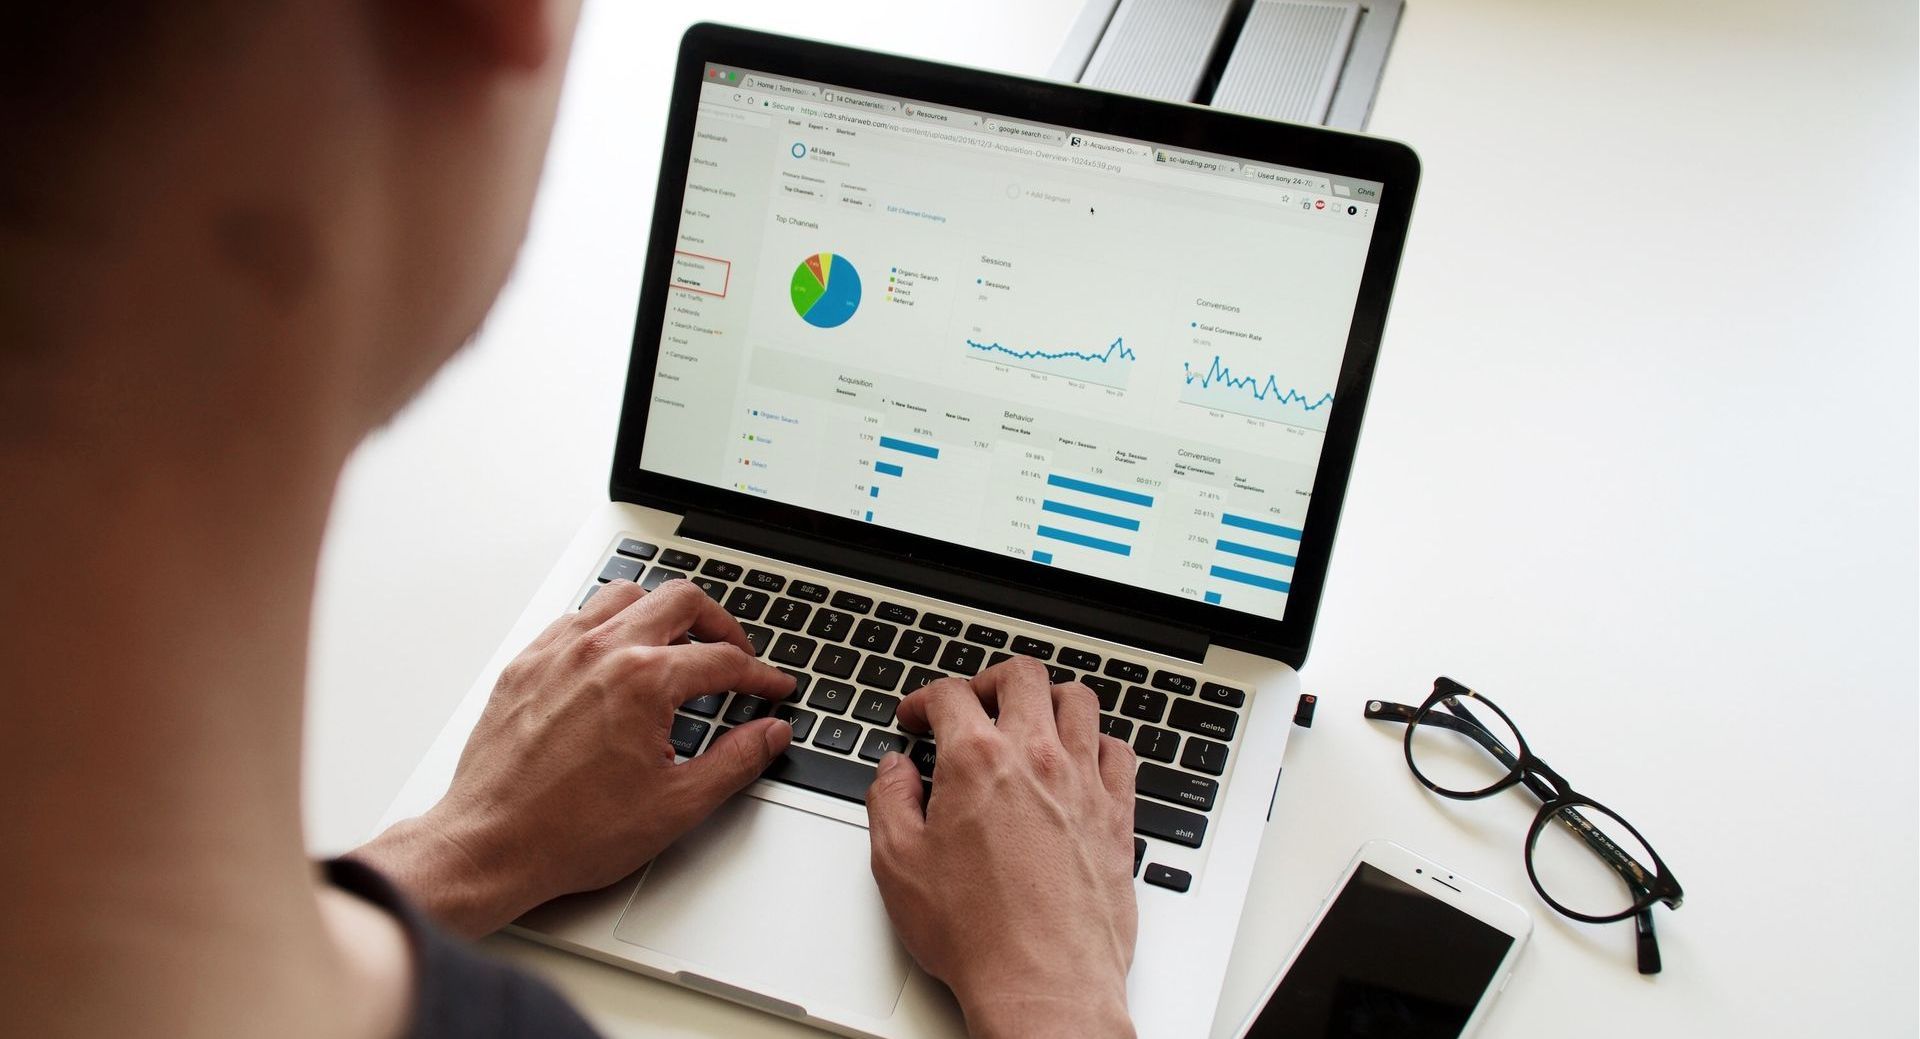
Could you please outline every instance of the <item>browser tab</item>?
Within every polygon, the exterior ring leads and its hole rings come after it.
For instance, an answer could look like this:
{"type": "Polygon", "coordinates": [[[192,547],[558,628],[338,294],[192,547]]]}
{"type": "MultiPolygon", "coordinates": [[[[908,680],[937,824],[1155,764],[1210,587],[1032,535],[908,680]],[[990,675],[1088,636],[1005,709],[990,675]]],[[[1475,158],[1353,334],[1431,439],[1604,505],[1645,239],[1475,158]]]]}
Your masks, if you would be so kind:
{"type": "Polygon", "coordinates": [[[1155,149],[1153,153],[1155,162],[1170,166],[1202,172],[1237,174],[1240,170],[1240,164],[1232,160],[1194,154],[1171,151],[1164,149],[1155,149]]]}
{"type": "Polygon", "coordinates": [[[742,85],[747,89],[760,91],[771,94],[796,97],[819,98],[823,92],[819,87],[808,84],[792,82],[755,75],[748,75],[742,85]]]}
{"type": "Polygon", "coordinates": [[[1249,179],[1261,182],[1325,193],[1333,190],[1327,178],[1280,168],[1253,165],[1249,164],[1243,167],[1243,174],[1249,179]]]}
{"type": "Polygon", "coordinates": [[[982,120],[980,116],[969,113],[937,108],[911,103],[906,103],[901,110],[909,118],[933,123],[975,129],[980,127],[982,120]]]}
{"type": "Polygon", "coordinates": [[[1091,152],[1147,158],[1152,157],[1152,150],[1146,145],[1077,133],[1068,133],[1066,142],[1069,147],[1082,149],[1091,152]]]}
{"type": "Polygon", "coordinates": [[[1027,124],[1008,122],[991,118],[984,121],[983,128],[990,133],[1031,141],[1049,143],[1057,145],[1065,143],[1065,132],[1057,129],[1027,124]]]}
{"type": "Polygon", "coordinates": [[[901,110],[901,103],[896,100],[829,89],[820,95],[826,102],[873,111],[898,114],[901,110]]]}
{"type": "Polygon", "coordinates": [[[1351,185],[1354,198],[1369,201],[1378,201],[1380,197],[1380,188],[1373,184],[1354,182],[1351,185]]]}

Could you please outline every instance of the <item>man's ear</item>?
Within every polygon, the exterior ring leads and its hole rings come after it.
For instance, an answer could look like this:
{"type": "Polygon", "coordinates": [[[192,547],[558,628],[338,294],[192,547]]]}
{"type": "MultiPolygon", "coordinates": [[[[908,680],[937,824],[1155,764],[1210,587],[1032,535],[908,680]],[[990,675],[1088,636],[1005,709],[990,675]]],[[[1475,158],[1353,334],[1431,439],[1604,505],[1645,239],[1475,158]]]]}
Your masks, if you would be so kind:
{"type": "Polygon", "coordinates": [[[415,0],[417,6],[436,11],[428,17],[442,22],[445,28],[458,37],[456,45],[473,49],[480,60],[529,72],[544,66],[554,53],[556,45],[554,0],[415,0]]]}

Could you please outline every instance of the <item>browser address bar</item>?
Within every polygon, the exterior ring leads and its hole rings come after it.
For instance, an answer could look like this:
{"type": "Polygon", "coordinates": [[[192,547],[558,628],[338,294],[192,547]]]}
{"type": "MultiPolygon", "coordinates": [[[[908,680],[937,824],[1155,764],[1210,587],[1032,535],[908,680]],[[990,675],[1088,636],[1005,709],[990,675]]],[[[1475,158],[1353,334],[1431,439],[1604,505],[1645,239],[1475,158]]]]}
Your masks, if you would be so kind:
{"type": "MultiPolygon", "coordinates": [[[[1013,156],[1120,174],[1125,171],[1119,164],[1106,160],[1041,148],[993,136],[907,122],[864,113],[858,113],[789,98],[760,97],[761,107],[768,111],[798,114],[823,121],[889,132],[905,136],[1013,156]]],[[[755,95],[740,95],[744,104],[753,105],[755,95]]]]}

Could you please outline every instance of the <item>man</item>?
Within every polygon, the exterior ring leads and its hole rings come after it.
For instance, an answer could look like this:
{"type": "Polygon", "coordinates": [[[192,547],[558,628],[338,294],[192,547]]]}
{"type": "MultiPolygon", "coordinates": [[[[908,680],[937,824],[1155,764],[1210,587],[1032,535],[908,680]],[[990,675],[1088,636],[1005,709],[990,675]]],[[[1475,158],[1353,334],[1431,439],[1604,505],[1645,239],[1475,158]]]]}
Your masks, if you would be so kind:
{"type": "MultiPolygon", "coordinates": [[[[665,735],[674,703],[727,688],[784,696],[790,680],[749,657],[740,628],[692,587],[614,585],[550,627],[503,675],[444,802],[321,873],[304,857],[298,787],[304,653],[318,545],[340,466],[360,439],[399,408],[479,325],[523,236],[578,8],[574,0],[71,0],[9,6],[0,17],[0,274],[0,559],[0,785],[8,811],[0,839],[0,1004],[17,1034],[367,1036],[504,1027],[559,1033],[583,1027],[548,991],[449,944],[409,904],[458,935],[482,935],[550,897],[610,883],[637,868],[753,779],[790,738],[774,719],[739,727],[699,759],[675,765],[665,735]]],[[[951,987],[978,1035],[1128,1034],[1124,992],[1135,932],[1130,841],[1132,755],[1097,732],[1094,697],[1017,660],[966,683],[953,679],[907,697],[899,716],[939,736],[938,793],[925,805],[915,770],[897,755],[883,763],[869,796],[874,874],[909,952],[951,987]]]]}

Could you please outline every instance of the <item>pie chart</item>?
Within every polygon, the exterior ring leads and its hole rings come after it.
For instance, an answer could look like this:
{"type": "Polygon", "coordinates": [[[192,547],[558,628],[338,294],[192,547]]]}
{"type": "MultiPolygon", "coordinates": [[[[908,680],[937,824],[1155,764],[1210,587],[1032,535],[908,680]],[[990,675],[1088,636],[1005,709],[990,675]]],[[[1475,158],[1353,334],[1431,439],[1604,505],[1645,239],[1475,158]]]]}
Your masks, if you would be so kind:
{"type": "Polygon", "coordinates": [[[861,297],[861,282],[856,268],[840,254],[823,252],[805,258],[795,269],[791,282],[791,296],[794,309],[801,319],[818,328],[836,328],[852,318],[858,308],[861,297]]]}

